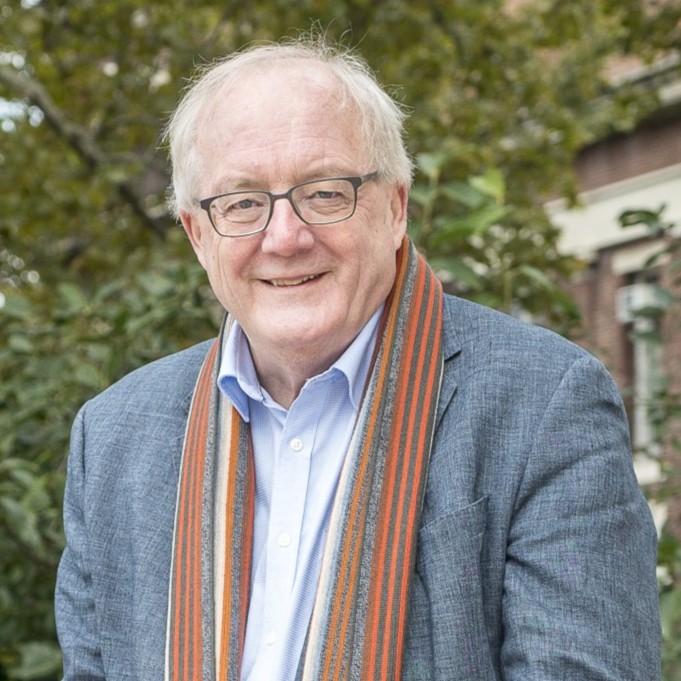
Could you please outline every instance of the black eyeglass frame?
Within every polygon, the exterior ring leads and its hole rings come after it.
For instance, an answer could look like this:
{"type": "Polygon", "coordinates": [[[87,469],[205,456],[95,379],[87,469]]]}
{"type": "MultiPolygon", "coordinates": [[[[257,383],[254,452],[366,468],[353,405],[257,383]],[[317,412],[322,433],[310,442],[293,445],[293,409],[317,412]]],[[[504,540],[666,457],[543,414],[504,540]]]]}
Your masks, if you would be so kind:
{"type": "Polygon", "coordinates": [[[358,199],[358,190],[360,186],[378,177],[378,170],[361,176],[354,176],[323,178],[308,181],[295,185],[283,193],[277,194],[264,190],[243,190],[225,193],[202,199],[198,201],[198,205],[207,213],[210,223],[218,235],[228,238],[237,238],[254,235],[266,230],[270,223],[272,216],[275,202],[280,199],[287,199],[295,213],[306,225],[327,225],[339,223],[352,217],[356,210],[358,199]],[[354,204],[351,212],[342,218],[321,222],[310,222],[302,216],[292,199],[293,192],[301,187],[326,181],[336,181],[339,180],[347,181],[354,187],[354,204]],[[220,232],[214,222],[210,209],[212,202],[225,196],[236,195],[245,193],[257,193],[267,195],[269,199],[269,213],[263,226],[255,230],[238,234],[224,234],[220,232]]]}

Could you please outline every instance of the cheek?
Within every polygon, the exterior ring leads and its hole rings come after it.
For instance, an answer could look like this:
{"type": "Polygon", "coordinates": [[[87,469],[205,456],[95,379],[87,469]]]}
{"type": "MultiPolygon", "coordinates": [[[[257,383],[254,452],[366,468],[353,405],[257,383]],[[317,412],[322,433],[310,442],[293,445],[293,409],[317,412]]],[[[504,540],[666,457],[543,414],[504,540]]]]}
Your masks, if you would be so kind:
{"type": "Polygon", "coordinates": [[[372,295],[386,294],[394,282],[395,270],[395,250],[393,233],[387,224],[381,226],[378,232],[373,234],[370,240],[365,240],[360,246],[355,256],[358,264],[358,278],[364,283],[364,287],[368,289],[367,294],[372,295]]]}
{"type": "Polygon", "coordinates": [[[213,260],[218,245],[215,241],[215,231],[202,225],[195,232],[199,238],[192,239],[192,245],[198,260],[204,269],[209,273],[214,266],[213,260]]]}
{"type": "Polygon", "coordinates": [[[239,276],[239,270],[237,265],[234,261],[234,254],[224,248],[220,248],[218,244],[214,244],[214,247],[208,252],[204,253],[205,267],[210,284],[217,298],[225,305],[231,296],[231,292],[234,287],[238,286],[239,276]]]}

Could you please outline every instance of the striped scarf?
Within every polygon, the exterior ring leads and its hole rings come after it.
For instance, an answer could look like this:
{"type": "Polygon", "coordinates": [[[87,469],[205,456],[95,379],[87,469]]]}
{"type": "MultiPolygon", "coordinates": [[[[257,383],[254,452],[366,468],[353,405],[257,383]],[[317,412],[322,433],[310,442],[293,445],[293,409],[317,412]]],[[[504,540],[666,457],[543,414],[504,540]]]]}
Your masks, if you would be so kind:
{"type": "MultiPolygon", "coordinates": [[[[443,363],[441,342],[442,292],[438,279],[407,238],[398,252],[396,281],[384,307],[372,366],[337,489],[324,551],[318,587],[299,676],[305,681],[400,680],[409,591],[443,363]]],[[[216,386],[224,327],[201,368],[189,414],[179,481],[169,595],[165,681],[238,681],[249,600],[255,487],[251,442],[248,426],[216,386]]]]}

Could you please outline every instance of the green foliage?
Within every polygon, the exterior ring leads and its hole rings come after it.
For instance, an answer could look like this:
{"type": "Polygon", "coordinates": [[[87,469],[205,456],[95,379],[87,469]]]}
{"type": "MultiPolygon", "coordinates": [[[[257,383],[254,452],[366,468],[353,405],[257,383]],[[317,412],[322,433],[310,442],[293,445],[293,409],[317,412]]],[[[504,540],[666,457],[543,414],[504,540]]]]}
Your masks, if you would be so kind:
{"type": "Polygon", "coordinates": [[[660,539],[659,548],[659,563],[663,571],[663,577],[660,588],[660,612],[664,644],[662,661],[664,681],[677,681],[681,676],[681,546],[678,538],[665,531],[660,539]]]}
{"type": "Polygon", "coordinates": [[[557,277],[567,277],[578,266],[576,261],[558,252],[555,245],[556,232],[541,215],[539,208],[522,210],[506,200],[506,182],[501,172],[495,169],[470,177],[465,181],[443,181],[442,176],[450,158],[444,153],[420,153],[416,158],[419,178],[410,195],[411,205],[410,235],[438,273],[448,291],[510,313],[529,313],[536,320],[542,320],[567,334],[579,320],[577,308],[556,282],[557,277]],[[534,219],[529,228],[522,223],[532,212],[534,219]]]}
{"type": "Polygon", "coordinates": [[[601,75],[609,57],[634,55],[647,63],[662,50],[678,48],[679,1],[665,2],[650,13],[641,0],[535,0],[510,13],[502,0],[380,0],[259,0],[253,3],[161,0],[0,0],[0,99],[13,103],[0,117],[0,291],[0,471],[0,678],[55,678],[58,663],[51,610],[54,571],[62,542],[59,511],[70,423],[80,403],[132,368],[215,333],[217,311],[187,244],[165,209],[167,170],[159,131],[193,67],[253,41],[275,39],[315,24],[332,38],[359,48],[385,84],[401,84],[396,94],[412,111],[408,142],[419,167],[412,199],[410,233],[440,271],[450,290],[515,313],[528,312],[563,330],[574,320],[574,308],[555,286],[576,264],[557,253],[557,233],[539,205],[548,194],[574,195],[571,161],[579,147],[608,133],[629,128],[655,104],[653,90],[643,82],[609,90],[601,75]]]}
{"type": "Polygon", "coordinates": [[[130,275],[112,274],[110,281],[89,291],[70,281],[56,282],[52,291],[44,284],[8,290],[0,318],[3,341],[0,351],[0,575],[0,679],[4,668],[12,679],[54,678],[62,662],[56,645],[52,607],[56,566],[63,544],[60,515],[66,452],[71,421],[81,403],[135,367],[188,345],[188,339],[214,336],[216,325],[210,297],[206,294],[203,274],[198,265],[164,260],[162,253],[129,252],[130,275]]]}

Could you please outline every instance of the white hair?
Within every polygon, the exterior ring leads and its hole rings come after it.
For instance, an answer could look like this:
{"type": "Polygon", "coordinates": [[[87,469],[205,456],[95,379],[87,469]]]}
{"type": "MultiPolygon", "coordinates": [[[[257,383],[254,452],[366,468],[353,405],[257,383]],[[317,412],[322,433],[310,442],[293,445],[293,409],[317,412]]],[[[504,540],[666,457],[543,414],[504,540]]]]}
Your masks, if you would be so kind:
{"type": "Polygon", "coordinates": [[[348,106],[357,113],[362,137],[372,165],[382,180],[409,187],[411,183],[412,165],[403,140],[404,124],[407,115],[404,107],[389,96],[378,83],[372,71],[363,59],[347,50],[340,50],[319,39],[305,38],[290,42],[260,45],[242,50],[202,67],[190,82],[166,127],[164,139],[168,144],[172,169],[172,190],[168,204],[177,218],[181,210],[191,210],[197,199],[200,166],[196,142],[201,112],[217,89],[230,88],[249,69],[262,65],[267,66],[283,60],[311,61],[325,68],[338,81],[340,106],[348,106]]]}

